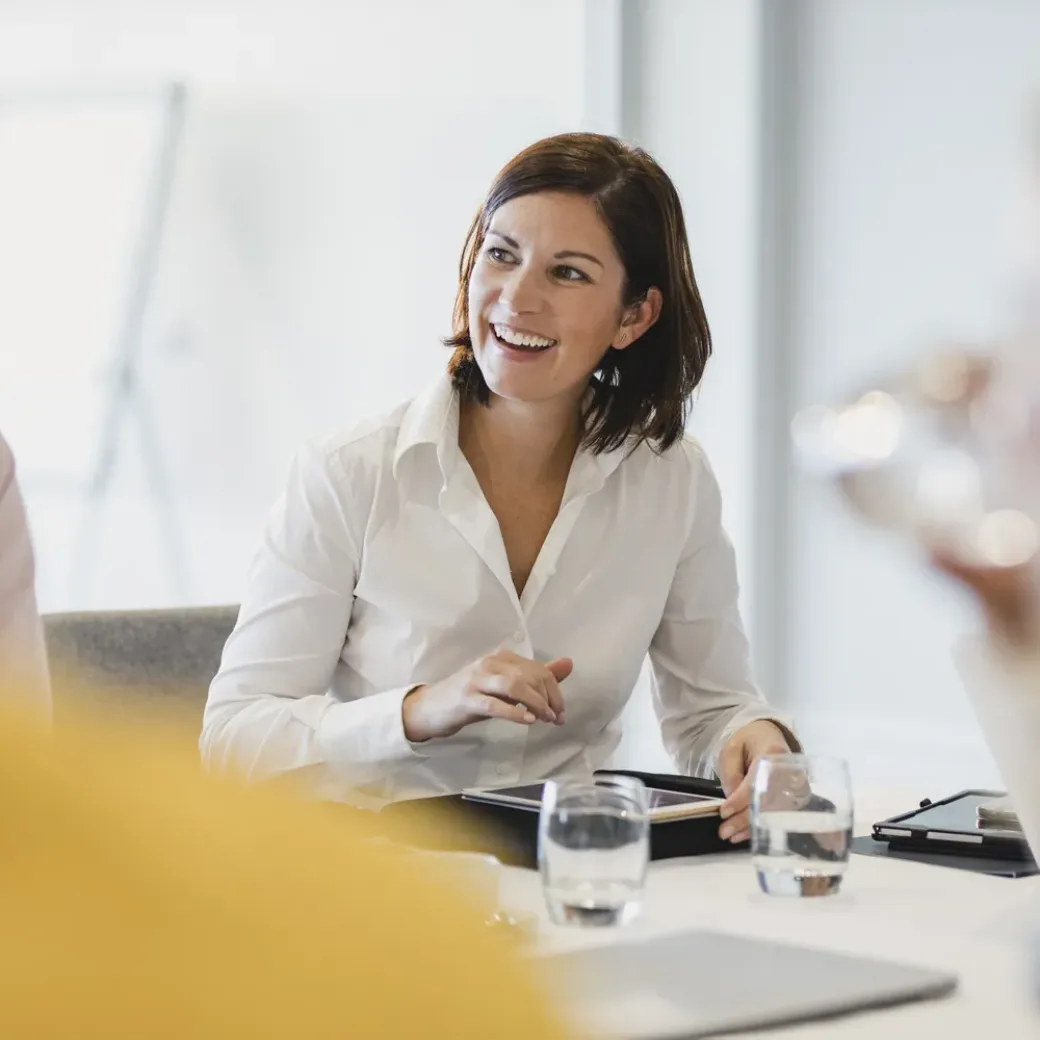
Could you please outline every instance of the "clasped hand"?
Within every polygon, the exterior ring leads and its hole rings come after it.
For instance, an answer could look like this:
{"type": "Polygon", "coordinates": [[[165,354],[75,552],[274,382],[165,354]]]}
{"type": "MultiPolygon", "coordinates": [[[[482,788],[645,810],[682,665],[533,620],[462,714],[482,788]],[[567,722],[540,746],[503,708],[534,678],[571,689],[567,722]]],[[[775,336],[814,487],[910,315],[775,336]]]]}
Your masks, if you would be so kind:
{"type": "Polygon", "coordinates": [[[418,687],[407,694],[401,707],[406,738],[415,743],[453,735],[468,725],[489,718],[507,719],[525,726],[540,721],[562,726],[565,718],[565,707],[559,684],[571,674],[574,663],[568,658],[559,658],[546,663],[536,662],[507,650],[501,650],[476,660],[440,682],[418,687]]]}
{"type": "MultiPolygon", "coordinates": [[[[401,706],[406,739],[416,743],[454,735],[468,725],[490,718],[506,719],[525,726],[540,721],[559,726],[565,722],[565,705],[560,686],[573,671],[573,662],[568,657],[541,663],[501,649],[470,664],[438,683],[416,687],[406,695],[401,706]]],[[[759,719],[741,728],[730,739],[719,754],[718,771],[727,798],[722,808],[721,838],[736,843],[747,839],[751,768],[761,756],[790,750],[785,735],[775,723],[759,719]]]]}

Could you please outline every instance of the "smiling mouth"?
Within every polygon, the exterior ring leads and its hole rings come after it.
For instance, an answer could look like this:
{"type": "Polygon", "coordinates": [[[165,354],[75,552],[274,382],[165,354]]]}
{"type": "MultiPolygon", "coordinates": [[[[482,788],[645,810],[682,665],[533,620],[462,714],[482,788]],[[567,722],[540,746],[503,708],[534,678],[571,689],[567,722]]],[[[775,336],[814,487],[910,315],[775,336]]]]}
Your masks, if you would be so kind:
{"type": "Polygon", "coordinates": [[[509,349],[526,351],[532,353],[542,352],[548,350],[557,345],[558,341],[554,339],[512,329],[508,326],[499,324],[490,324],[490,330],[497,341],[509,349]]]}

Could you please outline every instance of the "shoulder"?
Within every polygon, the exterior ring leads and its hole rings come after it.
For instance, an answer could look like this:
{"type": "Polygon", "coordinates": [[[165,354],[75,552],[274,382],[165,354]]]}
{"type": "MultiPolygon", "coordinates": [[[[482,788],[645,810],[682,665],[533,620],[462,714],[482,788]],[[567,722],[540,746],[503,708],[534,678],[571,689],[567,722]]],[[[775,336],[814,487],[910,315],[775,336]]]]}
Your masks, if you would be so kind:
{"type": "Polygon", "coordinates": [[[13,454],[8,444],[0,431],[0,499],[4,496],[14,482],[15,466],[13,454]]]}
{"type": "Polygon", "coordinates": [[[645,443],[639,444],[625,461],[628,479],[639,486],[634,489],[638,499],[654,502],[658,515],[668,515],[685,542],[691,539],[699,541],[710,536],[721,524],[722,502],[718,481],[703,446],[690,433],[685,435],[662,452],[645,443]]]}
{"type": "Polygon", "coordinates": [[[25,528],[24,509],[16,478],[16,466],[13,453],[1,433],[0,436],[0,533],[7,539],[11,539],[16,533],[13,528],[25,528]]]}
{"type": "Polygon", "coordinates": [[[691,495],[718,495],[718,485],[713,468],[701,443],[691,434],[686,433],[679,440],[663,451],[656,450],[646,442],[641,443],[632,451],[626,462],[631,468],[653,480],[665,481],[673,487],[677,482],[689,491],[691,495]]]}
{"type": "Polygon", "coordinates": [[[360,419],[333,432],[316,436],[302,444],[292,457],[284,500],[305,500],[312,509],[325,515],[327,505],[339,513],[353,514],[361,504],[369,501],[382,473],[391,467],[401,420],[410,405],[407,401],[385,412],[360,419]]]}
{"type": "Polygon", "coordinates": [[[319,530],[326,539],[339,539],[354,552],[360,544],[378,486],[391,467],[402,416],[407,412],[407,402],[385,412],[361,419],[334,432],[318,436],[304,443],[293,456],[283,490],[272,511],[272,521],[277,529],[287,531],[291,537],[308,540],[319,530]]]}
{"type": "Polygon", "coordinates": [[[315,438],[303,446],[299,453],[299,459],[333,472],[350,475],[366,471],[372,472],[391,464],[403,421],[412,403],[409,399],[382,413],[367,416],[337,430],[315,438]]]}

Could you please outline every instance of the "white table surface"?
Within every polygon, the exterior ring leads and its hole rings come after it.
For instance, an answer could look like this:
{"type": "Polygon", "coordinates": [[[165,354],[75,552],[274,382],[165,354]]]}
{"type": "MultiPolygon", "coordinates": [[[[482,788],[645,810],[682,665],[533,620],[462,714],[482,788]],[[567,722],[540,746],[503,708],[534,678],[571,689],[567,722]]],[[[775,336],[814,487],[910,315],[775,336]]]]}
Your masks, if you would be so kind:
{"type": "MultiPolygon", "coordinates": [[[[748,853],[734,853],[658,862],[651,865],[641,917],[621,929],[577,929],[553,926],[547,919],[537,872],[505,869],[500,886],[500,903],[508,909],[538,916],[538,946],[551,952],[701,927],[951,970],[960,977],[959,991],[947,998],[785,1029],[782,1038],[862,1037],[1009,1040],[1040,1037],[1040,962],[1031,962],[1033,941],[1040,947],[1040,876],[1016,879],[996,878],[971,872],[853,854],[841,893],[828,897],[795,899],[765,896],[758,889],[748,853]]],[[[858,800],[856,834],[868,833],[871,822],[906,810],[916,803],[906,792],[864,792],[858,800]]],[[[756,1031],[745,1036],[780,1036],[772,1031],[756,1031]]]]}

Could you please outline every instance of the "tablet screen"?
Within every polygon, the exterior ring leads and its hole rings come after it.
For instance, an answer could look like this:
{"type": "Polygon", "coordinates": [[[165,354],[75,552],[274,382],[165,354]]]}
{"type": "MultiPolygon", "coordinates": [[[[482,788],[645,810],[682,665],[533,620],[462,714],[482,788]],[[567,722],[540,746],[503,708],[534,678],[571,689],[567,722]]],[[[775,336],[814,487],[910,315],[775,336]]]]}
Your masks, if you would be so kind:
{"type": "MultiPolygon", "coordinates": [[[[647,789],[649,811],[651,816],[666,810],[675,810],[701,803],[720,804],[722,800],[712,796],[670,791],[651,787],[647,789]]],[[[540,783],[491,790],[465,792],[465,796],[485,801],[497,801],[515,804],[520,803],[535,807],[541,804],[544,784],[540,783]]]]}
{"type": "Polygon", "coordinates": [[[996,796],[992,793],[970,792],[952,801],[928,806],[905,818],[887,824],[892,827],[926,831],[931,830],[948,831],[1022,842],[1022,833],[989,824],[980,824],[978,820],[978,809],[980,805],[993,802],[996,796]]]}

